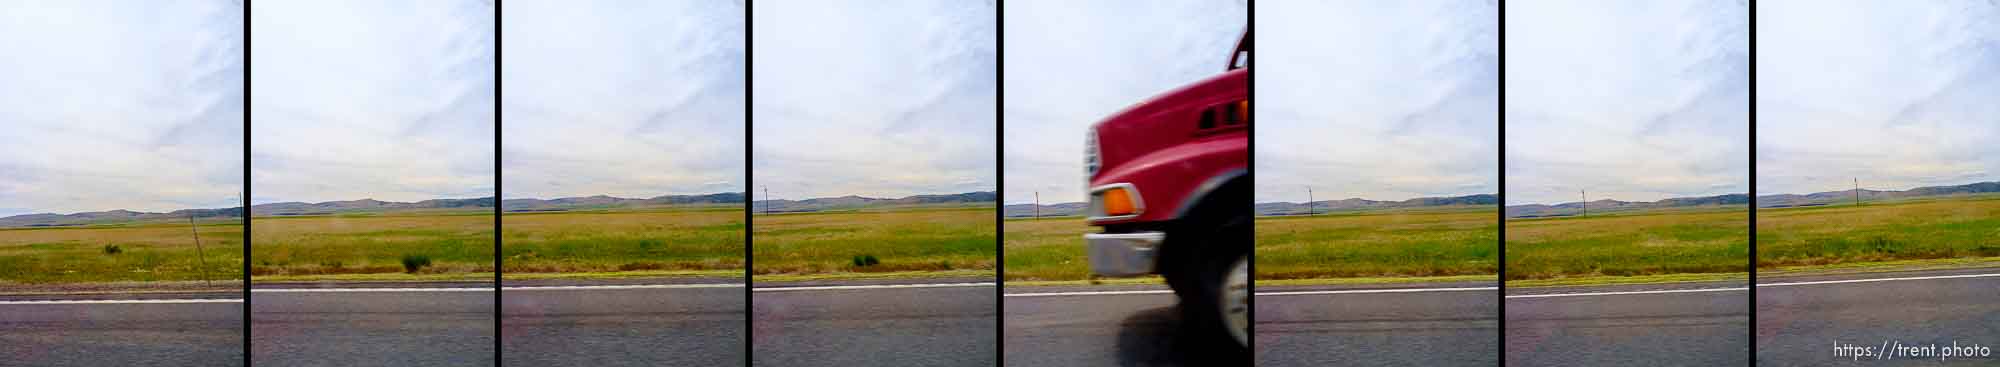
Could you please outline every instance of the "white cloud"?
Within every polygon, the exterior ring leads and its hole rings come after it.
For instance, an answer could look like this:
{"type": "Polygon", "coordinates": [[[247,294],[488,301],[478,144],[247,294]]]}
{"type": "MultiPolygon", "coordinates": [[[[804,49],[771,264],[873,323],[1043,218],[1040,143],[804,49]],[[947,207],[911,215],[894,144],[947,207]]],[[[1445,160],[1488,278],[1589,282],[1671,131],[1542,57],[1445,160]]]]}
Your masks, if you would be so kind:
{"type": "Polygon", "coordinates": [[[885,197],[994,190],[996,35],[994,5],[990,2],[948,1],[845,1],[758,1],[752,6],[751,59],[753,174],[758,193],[766,186],[780,199],[848,195],[885,197]]]}
{"type": "Polygon", "coordinates": [[[1674,197],[1748,192],[1748,8],[1739,1],[1519,1],[1506,4],[1505,71],[1507,200],[1508,204],[1574,202],[1578,190],[1590,190],[1592,198],[1645,201],[1674,197]]]}
{"type": "Polygon", "coordinates": [[[0,77],[0,216],[38,212],[64,213],[118,209],[153,211],[234,206],[241,189],[243,116],[241,4],[224,1],[79,1],[71,2],[8,2],[0,5],[0,77]]]}
{"type": "Polygon", "coordinates": [[[667,194],[698,194],[744,191],[744,8],[738,3],[710,1],[533,1],[507,1],[502,26],[504,56],[502,114],[503,196],[550,198],[605,194],[622,197],[649,197],[667,194]]]}
{"type": "Polygon", "coordinates": [[[1996,180],[1986,174],[2000,168],[2000,86],[2000,4],[1966,1],[1899,2],[1857,1],[1763,1],[1758,3],[1758,190],[1759,194],[1823,192],[1850,188],[1857,177],[1865,188],[1900,190],[1918,186],[1947,185],[1996,180]]]}
{"type": "Polygon", "coordinates": [[[1498,33],[1496,5],[1486,1],[1459,0],[1453,1],[1384,1],[1274,2],[1258,8],[1258,73],[1265,76],[1256,83],[1258,103],[1256,174],[1258,201],[1307,202],[1309,185],[1320,200],[1356,197],[1381,200],[1496,193],[1498,188],[1498,33]]]}
{"type": "Polygon", "coordinates": [[[252,164],[253,202],[347,200],[365,198],[398,201],[493,196],[494,144],[493,115],[493,7],[481,1],[264,1],[251,8],[252,42],[252,164]]]}
{"type": "Polygon", "coordinates": [[[1027,203],[1039,192],[1044,203],[1084,201],[1083,141],[1088,127],[1111,114],[1156,95],[1223,72],[1230,54],[1246,27],[1247,7],[1238,1],[1007,1],[1005,8],[1004,102],[1006,202],[1027,203]]]}

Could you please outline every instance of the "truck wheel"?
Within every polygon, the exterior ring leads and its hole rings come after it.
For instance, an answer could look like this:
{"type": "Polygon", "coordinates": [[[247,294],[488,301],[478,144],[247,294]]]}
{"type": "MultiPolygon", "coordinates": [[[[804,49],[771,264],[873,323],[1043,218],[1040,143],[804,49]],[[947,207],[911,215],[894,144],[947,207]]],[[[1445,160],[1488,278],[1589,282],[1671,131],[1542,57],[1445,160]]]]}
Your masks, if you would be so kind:
{"type": "MultiPolygon", "coordinates": [[[[1190,225],[1180,238],[1200,240],[1182,244],[1193,251],[1181,252],[1181,255],[1193,255],[1181,258],[1180,269],[1167,276],[1180,298],[1184,321],[1206,338],[1233,345],[1240,350],[1247,350],[1250,321],[1248,317],[1251,299],[1248,267],[1251,236],[1249,216],[1232,216],[1223,220],[1210,222],[1206,225],[1190,225]]],[[[1176,238],[1174,234],[1168,234],[1169,242],[1176,238]]]]}
{"type": "Polygon", "coordinates": [[[1224,330],[1229,333],[1237,345],[1247,347],[1250,324],[1249,315],[1251,293],[1249,281],[1248,256],[1238,256],[1235,262],[1223,276],[1223,280],[1220,285],[1221,292],[1218,301],[1220,308],[1220,315],[1224,330]]]}

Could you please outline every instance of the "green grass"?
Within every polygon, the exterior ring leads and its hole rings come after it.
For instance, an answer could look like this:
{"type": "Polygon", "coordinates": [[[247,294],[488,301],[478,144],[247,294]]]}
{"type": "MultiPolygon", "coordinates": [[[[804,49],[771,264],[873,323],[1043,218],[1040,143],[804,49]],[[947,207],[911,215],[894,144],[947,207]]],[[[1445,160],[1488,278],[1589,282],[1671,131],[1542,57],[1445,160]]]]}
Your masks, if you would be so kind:
{"type": "Polygon", "coordinates": [[[1032,281],[1078,281],[1091,277],[1082,234],[1097,232],[1096,227],[1089,226],[1081,217],[1065,218],[1010,219],[1003,222],[1005,255],[1005,279],[1011,284],[1025,284],[1032,281]]]}
{"type": "Polygon", "coordinates": [[[1497,213],[1493,207],[1436,211],[1399,211],[1327,214],[1311,216],[1264,217],[1255,220],[1256,243],[1255,268],[1257,280],[1360,278],[1485,276],[1497,274],[1499,261],[1497,213]]]}
{"type": "Polygon", "coordinates": [[[1608,276],[1623,277],[1699,273],[1743,273],[1749,270],[1748,211],[1743,206],[1703,210],[1627,213],[1600,216],[1527,219],[1511,219],[1507,221],[1506,275],[1510,285],[1519,280],[1544,280],[1608,276]]]}
{"type": "Polygon", "coordinates": [[[406,214],[279,217],[252,217],[251,275],[254,281],[285,280],[346,280],[357,276],[396,279],[458,278],[465,274],[485,273],[489,279],[493,270],[493,220],[491,214],[427,212],[406,214]],[[427,257],[432,264],[413,274],[406,274],[402,262],[405,256],[427,257]]]}
{"type": "Polygon", "coordinates": [[[1765,269],[1816,267],[1839,267],[1845,264],[1889,262],[1909,260],[1933,260],[2000,257],[2000,194],[1881,202],[1794,208],[1758,209],[1758,268],[1765,269]]]}
{"type": "Polygon", "coordinates": [[[759,281],[776,278],[769,275],[801,276],[848,273],[896,273],[942,271],[971,271],[991,274],[997,254],[994,207],[974,207],[948,206],[943,207],[915,207],[841,212],[758,215],[754,220],[753,256],[752,271],[759,281]],[[863,255],[876,257],[881,263],[869,266],[854,266],[853,257],[863,255]]]}
{"type": "Polygon", "coordinates": [[[733,270],[740,276],[744,251],[744,210],[739,206],[633,210],[527,213],[508,213],[503,215],[503,276],[511,279],[531,274],[556,273],[579,274],[654,271],[733,270]]]}
{"type": "MultiPolygon", "coordinates": [[[[1256,268],[1260,284],[1273,280],[1291,280],[1298,284],[1385,283],[1411,281],[1450,281],[1492,279],[1498,264],[1496,215],[1492,208],[1463,208],[1448,210],[1416,211],[1386,211],[1287,217],[1268,217],[1256,219],[1256,268]]],[[[1098,231],[1079,218],[1046,218],[1038,219],[1012,219],[1005,221],[1005,277],[1010,285],[1062,285],[1126,283],[1121,279],[1092,281],[1082,235],[1098,231]]],[[[1148,277],[1135,282],[1158,283],[1157,277],[1148,277]]]]}
{"type": "Polygon", "coordinates": [[[162,223],[48,228],[0,229],[0,283],[50,284],[71,283],[196,281],[204,279],[204,268],[211,280],[242,280],[242,226],[239,221],[211,222],[198,225],[201,241],[201,251],[197,250],[192,232],[187,224],[162,223]],[[117,248],[116,254],[106,250],[108,246],[117,248]]]}

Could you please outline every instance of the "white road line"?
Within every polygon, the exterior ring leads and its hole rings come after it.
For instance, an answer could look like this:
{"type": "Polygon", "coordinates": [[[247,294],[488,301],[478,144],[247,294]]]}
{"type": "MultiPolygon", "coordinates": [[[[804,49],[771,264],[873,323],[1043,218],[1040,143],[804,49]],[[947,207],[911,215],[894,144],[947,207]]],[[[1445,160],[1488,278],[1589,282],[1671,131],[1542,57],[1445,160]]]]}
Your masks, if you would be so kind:
{"type": "MultiPolygon", "coordinates": [[[[1759,287],[1773,287],[1815,285],[1861,283],[1916,280],[1956,279],[1973,278],[2000,277],[2000,272],[1991,274],[1976,274],[1906,277],[1877,278],[1819,281],[1768,283],[1755,285],[1759,287]]],[[[1545,294],[1517,295],[1509,295],[1504,298],[1539,298],[1562,297],[1620,295],[1658,294],[1738,291],[1746,291],[1749,287],[1734,287],[1732,288],[1719,288],[1695,289],[1640,291],[1545,294]]]]}
{"type": "Polygon", "coordinates": [[[1748,287],[1737,287],[1733,288],[1715,288],[1693,289],[1638,291],[1606,292],[1568,293],[1546,294],[1512,295],[1505,296],[1505,298],[1513,299],[1518,298],[1541,298],[1564,297],[1595,296],[1618,295],[1661,294],[1684,293],[1716,292],[1739,291],[1747,291],[1748,287]]]}
{"type": "Polygon", "coordinates": [[[39,305],[62,304],[188,304],[211,303],[242,303],[243,299],[137,299],[135,300],[41,300],[19,301],[0,301],[0,305],[39,305]]]}
{"type": "Polygon", "coordinates": [[[1256,292],[1255,296],[1279,296],[1302,295],[1325,295],[1348,294],[1406,293],[1431,292],[1474,291],[1497,291],[1499,287],[1463,287],[1459,288],[1410,288],[1388,289],[1366,289],[1344,290],[1306,291],[1278,292],[1256,292]]]}
{"type": "Polygon", "coordinates": [[[739,288],[745,285],[740,283],[725,283],[721,284],[661,284],[639,285],[605,285],[583,286],[516,286],[502,287],[506,291],[566,290],[611,290],[634,289],[692,289],[715,288],[739,288]]]}
{"type": "Polygon", "coordinates": [[[842,290],[877,289],[924,288],[978,287],[987,287],[996,286],[996,283],[988,282],[980,282],[978,283],[947,283],[925,284],[901,284],[867,285],[827,286],[770,287],[750,288],[754,292],[810,291],[819,290],[842,290]]]}
{"type": "Polygon", "coordinates": [[[1952,275],[1940,276],[1906,277],[1860,279],[1820,281],[1770,283],[1756,285],[1760,287],[1798,286],[1805,285],[1837,284],[1913,280],[1953,279],[1968,278],[1995,277],[2000,277],[2000,273],[1988,274],[1952,275]]]}

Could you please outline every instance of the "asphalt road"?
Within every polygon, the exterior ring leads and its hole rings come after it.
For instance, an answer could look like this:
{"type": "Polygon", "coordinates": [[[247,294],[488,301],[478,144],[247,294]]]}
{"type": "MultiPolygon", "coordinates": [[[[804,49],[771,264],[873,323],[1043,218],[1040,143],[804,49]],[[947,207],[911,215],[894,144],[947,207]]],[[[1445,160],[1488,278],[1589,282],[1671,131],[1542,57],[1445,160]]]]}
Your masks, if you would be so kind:
{"type": "Polygon", "coordinates": [[[1748,294],[1742,281],[1638,285],[1509,289],[1506,304],[1505,359],[1508,366],[1742,366],[1750,363],[1750,326],[1748,294]],[[1610,292],[1646,292],[1634,294],[1597,294],[1610,292]]]}
{"type": "MultiPolygon", "coordinates": [[[[752,365],[763,367],[788,366],[992,366],[998,361],[996,291],[992,285],[919,288],[883,287],[868,283],[758,284],[752,296],[752,365]],[[799,287],[864,287],[848,289],[798,288],[799,287]]],[[[926,280],[901,283],[955,283],[959,281],[926,280]]],[[[991,283],[991,279],[966,281],[991,283]]]]}
{"type": "MultiPolygon", "coordinates": [[[[252,311],[251,337],[253,366],[490,366],[494,364],[494,295],[492,283],[476,284],[456,284],[394,285],[411,289],[357,292],[328,289],[296,289],[270,290],[264,284],[254,288],[250,299],[252,311]]],[[[356,285],[315,285],[319,287],[352,287],[356,285]]]]}
{"type": "Polygon", "coordinates": [[[1258,366],[1495,366],[1499,360],[1498,293],[1495,282],[1403,284],[1344,286],[1288,287],[1258,286],[1254,306],[1255,357],[1258,366]]]}
{"type": "Polygon", "coordinates": [[[507,366],[739,366],[745,363],[746,290],[739,279],[677,279],[664,283],[658,279],[627,288],[605,282],[510,282],[503,292],[502,361],[507,366]]]}
{"type": "Polygon", "coordinates": [[[239,366],[243,364],[243,303],[227,299],[240,299],[242,295],[238,292],[215,294],[159,294],[99,297],[0,296],[0,336],[0,365],[57,366],[126,366],[159,365],[239,366]],[[110,299],[137,300],[171,303],[75,303],[70,301],[110,299]],[[207,300],[184,303],[173,301],[187,299],[207,300]],[[59,303],[18,303],[55,301],[59,303]]]}
{"type": "Polygon", "coordinates": [[[2000,274],[2000,268],[1799,277],[1760,277],[1757,298],[1757,358],[1759,366],[1894,365],[2000,365],[2000,277],[1979,275],[2000,274]],[[1836,355],[1835,346],[1839,344],[1882,350],[1885,340],[1892,349],[1895,343],[1919,346],[1938,344],[1936,356],[1913,358],[1907,355],[1881,357],[1836,355]],[[1986,347],[1989,355],[1961,358],[1942,358],[1944,349],[1956,341],[1962,347],[1975,344],[1986,347]]]}
{"type": "Polygon", "coordinates": [[[1230,350],[1222,341],[1183,331],[1182,317],[1177,306],[1177,298],[1161,286],[1035,287],[1008,287],[1003,301],[1005,310],[1005,366],[1173,366],[1196,365],[1246,365],[1249,357],[1230,350]]]}

